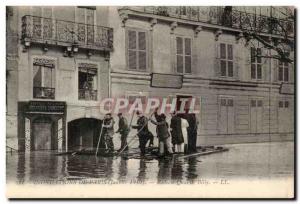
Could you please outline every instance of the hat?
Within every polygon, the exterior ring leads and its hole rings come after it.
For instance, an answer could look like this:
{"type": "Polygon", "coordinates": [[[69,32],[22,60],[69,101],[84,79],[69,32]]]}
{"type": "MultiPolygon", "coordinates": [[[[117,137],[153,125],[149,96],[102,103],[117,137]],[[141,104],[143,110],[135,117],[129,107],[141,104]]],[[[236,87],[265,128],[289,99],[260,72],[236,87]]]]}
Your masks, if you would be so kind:
{"type": "Polygon", "coordinates": [[[118,113],[117,116],[122,116],[122,113],[118,113]]]}

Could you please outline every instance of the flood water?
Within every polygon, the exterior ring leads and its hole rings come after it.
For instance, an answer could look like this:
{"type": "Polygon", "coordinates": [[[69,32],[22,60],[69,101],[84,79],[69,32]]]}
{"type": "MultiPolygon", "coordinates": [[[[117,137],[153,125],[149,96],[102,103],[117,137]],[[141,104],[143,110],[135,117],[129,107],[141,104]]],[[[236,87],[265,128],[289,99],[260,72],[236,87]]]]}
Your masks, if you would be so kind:
{"type": "Polygon", "coordinates": [[[83,155],[69,155],[57,156],[52,152],[32,152],[27,154],[7,153],[7,182],[23,182],[28,183],[40,181],[60,181],[108,179],[112,181],[116,181],[125,183],[138,182],[161,183],[167,180],[169,181],[186,182],[202,179],[228,179],[235,178],[258,179],[262,178],[269,179],[290,177],[294,175],[294,142],[275,142],[273,143],[257,143],[245,144],[223,145],[229,148],[230,151],[203,156],[188,158],[177,158],[162,160],[157,160],[123,159],[119,157],[99,157],[83,155]]]}

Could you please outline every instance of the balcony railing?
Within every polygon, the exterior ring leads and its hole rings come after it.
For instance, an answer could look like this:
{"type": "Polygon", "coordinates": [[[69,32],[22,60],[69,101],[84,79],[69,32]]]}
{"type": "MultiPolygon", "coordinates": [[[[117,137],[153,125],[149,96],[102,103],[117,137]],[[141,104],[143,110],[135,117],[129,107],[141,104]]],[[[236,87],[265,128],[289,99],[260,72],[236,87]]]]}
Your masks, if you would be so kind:
{"type": "Polygon", "coordinates": [[[215,25],[223,26],[232,28],[237,29],[251,29],[256,32],[263,33],[292,36],[294,35],[294,23],[292,20],[275,18],[261,15],[257,15],[249,13],[236,10],[232,10],[221,7],[213,6],[200,7],[194,6],[187,7],[157,6],[159,7],[151,6],[146,6],[142,7],[129,7],[130,10],[151,14],[182,19],[187,20],[208,23],[215,25]]]}
{"type": "Polygon", "coordinates": [[[33,96],[34,98],[49,99],[55,99],[55,88],[43,87],[34,87],[33,90],[33,96]]]}
{"type": "Polygon", "coordinates": [[[78,96],[79,96],[79,100],[93,100],[93,101],[97,100],[97,90],[80,89],[79,89],[78,96]]]}
{"type": "Polygon", "coordinates": [[[27,15],[22,17],[22,37],[23,41],[28,42],[26,41],[32,42],[53,44],[58,45],[63,45],[67,46],[76,44],[80,47],[99,50],[109,50],[109,51],[113,49],[113,29],[106,27],[93,25],[78,23],[68,21],[58,20],[50,18],[46,18],[35,16],[31,16],[27,15]]]}

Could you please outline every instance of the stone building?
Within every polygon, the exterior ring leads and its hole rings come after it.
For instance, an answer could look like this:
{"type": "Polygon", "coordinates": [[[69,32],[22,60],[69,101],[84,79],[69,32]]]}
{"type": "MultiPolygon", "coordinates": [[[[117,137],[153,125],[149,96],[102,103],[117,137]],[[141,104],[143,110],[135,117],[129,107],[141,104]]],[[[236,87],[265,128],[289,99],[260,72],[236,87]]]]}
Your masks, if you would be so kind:
{"type": "MultiPolygon", "coordinates": [[[[282,62],[276,59],[261,57],[257,54],[267,55],[272,54],[270,50],[254,39],[247,41],[242,31],[242,25],[261,27],[258,35],[270,40],[284,38],[280,29],[270,26],[272,22],[282,22],[289,31],[287,38],[294,39],[293,22],[287,19],[285,13],[289,9],[281,7],[91,7],[7,7],[7,145],[23,151],[50,149],[66,150],[89,147],[95,147],[102,118],[99,108],[99,101],[108,97],[125,97],[130,99],[151,97],[186,98],[196,98],[200,111],[196,116],[199,120],[197,145],[292,140],[294,136],[294,64],[282,62]]],[[[292,49],[290,57],[294,58],[292,49]]],[[[126,115],[128,119],[132,116],[126,115]]]]}
{"type": "Polygon", "coordinates": [[[102,118],[99,112],[98,103],[99,99],[108,97],[109,57],[113,47],[113,30],[108,27],[108,7],[78,7],[7,7],[7,141],[7,145],[22,151],[49,149],[63,150],[94,146],[96,139],[95,135],[99,135],[99,126],[102,118]]]}
{"type": "MultiPolygon", "coordinates": [[[[242,28],[251,29],[259,27],[259,36],[271,40],[284,38],[280,28],[273,25],[284,25],[285,29],[289,27],[288,38],[293,40],[293,22],[286,20],[289,15],[289,9],[284,7],[151,7],[125,7],[119,8],[111,7],[109,11],[109,24],[114,30],[114,51],[111,55],[111,92],[114,97],[122,96],[125,92],[126,96],[167,97],[173,98],[192,97],[199,99],[200,112],[197,116],[199,123],[197,144],[214,144],[254,142],[292,140],[294,132],[294,64],[282,63],[275,59],[257,57],[256,52],[266,56],[270,51],[254,39],[248,42],[244,38],[242,28]],[[270,22],[281,22],[276,24],[270,22]]],[[[289,56],[293,59],[293,50],[289,56]]]]}

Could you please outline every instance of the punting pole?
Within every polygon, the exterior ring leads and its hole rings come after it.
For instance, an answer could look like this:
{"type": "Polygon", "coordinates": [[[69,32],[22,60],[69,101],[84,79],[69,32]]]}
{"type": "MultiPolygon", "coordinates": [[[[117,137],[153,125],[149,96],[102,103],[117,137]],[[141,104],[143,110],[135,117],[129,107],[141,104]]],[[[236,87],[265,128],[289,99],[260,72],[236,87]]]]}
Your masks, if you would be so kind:
{"type": "MultiPolygon", "coordinates": [[[[134,142],[135,137],[138,136],[138,135],[141,131],[146,125],[148,123],[149,119],[147,117],[147,123],[145,123],[142,127],[132,138],[127,144],[124,148],[123,146],[123,149],[119,152],[118,156],[119,155],[124,151],[127,146],[129,146],[129,145],[133,140],[134,142]]],[[[151,118],[155,111],[153,111],[149,118],[151,118]]],[[[132,118],[131,121],[132,123],[132,118]]],[[[133,116],[132,117],[133,119],[133,116]]]]}
{"type": "Polygon", "coordinates": [[[101,125],[101,128],[99,137],[97,145],[97,147],[95,155],[96,157],[98,152],[100,141],[102,136],[103,124],[104,126],[103,122],[104,124],[104,119],[101,125]]]}

